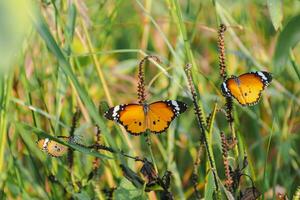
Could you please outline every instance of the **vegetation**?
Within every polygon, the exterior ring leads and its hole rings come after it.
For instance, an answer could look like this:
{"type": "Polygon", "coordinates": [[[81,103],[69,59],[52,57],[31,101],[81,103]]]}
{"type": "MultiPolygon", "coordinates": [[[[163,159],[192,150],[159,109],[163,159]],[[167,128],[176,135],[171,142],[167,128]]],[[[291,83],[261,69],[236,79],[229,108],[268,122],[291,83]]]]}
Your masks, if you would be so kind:
{"type": "Polygon", "coordinates": [[[131,0],[91,0],[87,1],[71,0],[13,0],[0,2],[0,69],[0,199],[104,199],[246,199],[250,197],[254,199],[299,199],[300,187],[300,49],[298,43],[300,39],[300,1],[257,0],[253,1],[207,0],[131,0]],[[148,103],[165,99],[179,100],[188,104],[188,109],[174,120],[166,131],[160,134],[145,133],[139,136],[133,136],[115,122],[107,120],[103,114],[110,107],[121,104],[138,102],[144,94],[148,103]],[[228,77],[261,70],[271,72],[274,79],[263,92],[260,100],[255,106],[242,106],[234,99],[222,96],[220,85],[228,77]],[[46,153],[44,143],[37,144],[37,140],[46,138],[67,147],[68,152],[62,156],[54,157],[46,153]],[[137,86],[142,77],[140,70],[144,70],[144,82],[137,92],[137,86]],[[148,55],[153,55],[147,60],[139,67],[139,62],[148,55]]]}

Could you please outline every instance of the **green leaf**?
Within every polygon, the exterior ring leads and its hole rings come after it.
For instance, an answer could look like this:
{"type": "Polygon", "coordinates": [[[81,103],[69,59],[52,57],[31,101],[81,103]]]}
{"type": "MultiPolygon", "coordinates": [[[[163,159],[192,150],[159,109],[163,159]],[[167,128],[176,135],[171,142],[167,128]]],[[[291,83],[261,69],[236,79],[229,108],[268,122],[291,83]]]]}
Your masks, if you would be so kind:
{"type": "Polygon", "coordinates": [[[282,22],[281,24],[283,18],[282,7],[282,1],[280,0],[267,0],[268,9],[269,11],[272,23],[276,31],[277,30],[282,26],[282,22]]]}
{"type": "Polygon", "coordinates": [[[130,182],[125,178],[124,177],[121,181],[120,185],[116,190],[114,194],[115,195],[115,199],[122,200],[132,199],[133,200],[147,200],[146,195],[143,189],[144,188],[137,188],[130,182]]]}
{"type": "Polygon", "coordinates": [[[87,192],[83,191],[79,192],[81,193],[74,193],[73,196],[75,199],[82,200],[90,200],[91,199],[88,194],[87,192]]]}
{"type": "Polygon", "coordinates": [[[70,4],[69,6],[68,13],[68,17],[66,27],[66,32],[67,40],[65,49],[68,55],[69,57],[71,53],[71,45],[72,43],[75,30],[76,21],[76,17],[77,13],[76,8],[74,4],[70,4]]]}
{"type": "Polygon", "coordinates": [[[284,68],[288,59],[290,51],[299,41],[300,39],[300,15],[297,15],[290,20],[283,29],[279,36],[276,46],[275,53],[273,59],[274,64],[276,68],[274,69],[277,73],[281,72],[284,68]]]}
{"type": "Polygon", "coordinates": [[[71,4],[69,5],[68,16],[68,20],[66,28],[67,34],[69,37],[70,42],[73,38],[75,30],[76,18],[77,13],[75,4],[71,4]]]}
{"type": "Polygon", "coordinates": [[[230,191],[227,190],[224,186],[220,180],[219,184],[221,189],[224,193],[225,197],[226,195],[227,200],[234,200],[234,198],[230,191]]]}
{"type": "Polygon", "coordinates": [[[142,177],[139,177],[137,173],[136,173],[128,167],[124,165],[121,164],[120,166],[123,172],[123,173],[127,180],[128,180],[137,188],[143,188],[144,182],[141,178],[142,177]]]}
{"type": "Polygon", "coordinates": [[[205,194],[204,199],[213,199],[214,188],[215,188],[214,180],[212,171],[210,170],[208,173],[207,179],[207,183],[205,187],[205,194]]]}

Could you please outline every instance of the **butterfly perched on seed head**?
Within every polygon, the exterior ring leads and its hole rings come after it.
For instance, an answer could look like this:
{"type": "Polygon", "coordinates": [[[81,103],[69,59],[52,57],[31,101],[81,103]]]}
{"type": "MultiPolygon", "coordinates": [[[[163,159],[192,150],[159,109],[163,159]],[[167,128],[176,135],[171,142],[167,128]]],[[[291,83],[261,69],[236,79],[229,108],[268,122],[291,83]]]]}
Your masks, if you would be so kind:
{"type": "Polygon", "coordinates": [[[159,101],[149,104],[143,103],[145,104],[123,104],[110,108],[104,115],[107,119],[116,121],[122,125],[130,134],[135,135],[139,135],[149,130],[154,133],[160,133],[165,131],[169,126],[173,119],[183,112],[187,109],[187,105],[181,101],[171,100],[166,100],[164,101],[159,101]]]}
{"type": "Polygon", "coordinates": [[[251,72],[243,74],[237,77],[238,76],[233,76],[224,81],[221,86],[221,90],[224,96],[230,97],[234,97],[242,106],[249,106],[254,105],[259,101],[261,94],[265,87],[267,87],[272,80],[272,75],[268,72],[262,71],[258,71],[256,72],[251,72]]]}

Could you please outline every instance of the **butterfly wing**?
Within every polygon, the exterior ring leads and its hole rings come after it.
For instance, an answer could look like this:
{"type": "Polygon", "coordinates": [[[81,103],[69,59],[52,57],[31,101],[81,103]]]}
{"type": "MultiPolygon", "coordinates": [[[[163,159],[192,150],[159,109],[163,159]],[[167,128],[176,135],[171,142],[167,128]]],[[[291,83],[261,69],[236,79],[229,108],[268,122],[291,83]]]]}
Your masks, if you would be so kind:
{"type": "Polygon", "coordinates": [[[260,71],[258,72],[252,72],[243,74],[238,77],[233,77],[228,79],[223,83],[221,87],[222,91],[225,96],[231,96],[235,98],[240,104],[244,106],[247,105],[252,105],[256,104],[259,100],[261,95],[261,93],[264,89],[271,81],[272,80],[272,76],[267,72],[260,71]]]}
{"type": "Polygon", "coordinates": [[[158,101],[153,103],[149,105],[149,109],[147,117],[147,127],[151,132],[156,133],[160,133],[165,131],[169,126],[173,119],[183,112],[187,109],[187,105],[184,103],[179,101],[171,100],[167,100],[165,101],[158,101]]]}
{"type": "Polygon", "coordinates": [[[244,74],[239,77],[241,83],[240,86],[241,93],[246,104],[247,105],[252,105],[256,104],[259,100],[261,95],[261,93],[265,87],[264,83],[261,78],[261,77],[254,73],[247,73],[249,74],[244,74]]]}
{"type": "Polygon", "coordinates": [[[39,139],[37,142],[38,148],[42,150],[43,151],[47,151],[48,141],[49,143],[49,138],[41,138],[43,139],[39,139]]]}
{"type": "Polygon", "coordinates": [[[144,113],[143,106],[138,104],[122,104],[109,109],[105,114],[104,116],[108,119],[116,121],[122,125],[123,125],[126,130],[131,134],[135,135],[139,135],[145,132],[146,130],[146,118],[144,113]]]}
{"type": "MultiPolygon", "coordinates": [[[[58,157],[63,156],[66,152],[67,154],[68,148],[68,147],[55,141],[51,140],[48,143],[47,149],[46,149],[48,154],[54,157],[58,157]]],[[[69,139],[63,139],[67,141],[69,139]]]]}

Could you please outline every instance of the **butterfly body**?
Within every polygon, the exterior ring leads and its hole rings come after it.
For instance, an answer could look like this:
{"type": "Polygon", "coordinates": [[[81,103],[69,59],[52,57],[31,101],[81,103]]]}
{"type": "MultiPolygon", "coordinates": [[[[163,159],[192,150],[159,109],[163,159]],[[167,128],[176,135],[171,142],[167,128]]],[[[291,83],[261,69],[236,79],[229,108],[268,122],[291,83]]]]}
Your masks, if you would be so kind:
{"type": "Polygon", "coordinates": [[[131,134],[135,135],[139,135],[149,130],[154,133],[161,133],[167,129],[174,118],[187,109],[187,105],[183,102],[172,100],[166,100],[164,101],[159,101],[149,104],[146,103],[142,104],[122,104],[111,108],[105,113],[105,117],[110,120],[113,120],[123,125],[126,130],[131,134]]]}
{"type": "Polygon", "coordinates": [[[233,76],[224,81],[221,86],[221,90],[224,96],[231,97],[233,97],[243,106],[255,105],[259,100],[261,95],[261,93],[269,84],[272,80],[272,77],[270,73],[263,71],[259,71],[255,72],[251,72],[243,74],[237,77],[238,76],[233,76]]]}

